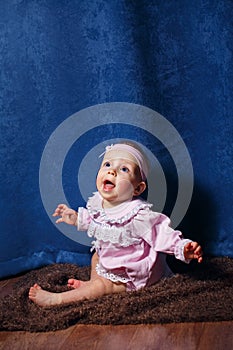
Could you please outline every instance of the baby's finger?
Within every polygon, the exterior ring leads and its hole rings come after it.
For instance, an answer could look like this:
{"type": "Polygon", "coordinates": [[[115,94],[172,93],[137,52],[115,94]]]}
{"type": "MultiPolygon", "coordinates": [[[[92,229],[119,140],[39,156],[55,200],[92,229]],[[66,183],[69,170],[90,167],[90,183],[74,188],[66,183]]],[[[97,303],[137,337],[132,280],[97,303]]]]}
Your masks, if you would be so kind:
{"type": "Polygon", "coordinates": [[[192,242],[190,242],[186,244],[185,248],[188,252],[189,251],[193,250],[192,246],[192,242]]]}
{"type": "Polygon", "coordinates": [[[59,204],[57,208],[57,209],[64,210],[68,209],[68,206],[64,204],[59,204]]]}
{"type": "Polygon", "coordinates": [[[60,204],[55,210],[53,214],[53,216],[57,216],[62,215],[63,212],[69,208],[65,205],[64,204],[60,204]]]}
{"type": "Polygon", "coordinates": [[[60,219],[56,220],[56,223],[60,223],[63,222],[63,218],[58,218],[60,219]]]}
{"type": "Polygon", "coordinates": [[[198,243],[196,242],[192,242],[192,249],[195,254],[198,250],[197,251],[198,247],[200,247],[198,243]]]}
{"type": "Polygon", "coordinates": [[[202,254],[202,249],[200,245],[198,245],[195,249],[194,253],[198,255],[202,254]]]}
{"type": "Polygon", "coordinates": [[[61,216],[63,213],[63,211],[61,210],[57,210],[51,215],[55,217],[57,216],[61,216]]]}
{"type": "Polygon", "coordinates": [[[195,253],[197,259],[199,263],[202,262],[203,258],[202,257],[203,254],[201,246],[198,246],[194,253],[195,253]]]}

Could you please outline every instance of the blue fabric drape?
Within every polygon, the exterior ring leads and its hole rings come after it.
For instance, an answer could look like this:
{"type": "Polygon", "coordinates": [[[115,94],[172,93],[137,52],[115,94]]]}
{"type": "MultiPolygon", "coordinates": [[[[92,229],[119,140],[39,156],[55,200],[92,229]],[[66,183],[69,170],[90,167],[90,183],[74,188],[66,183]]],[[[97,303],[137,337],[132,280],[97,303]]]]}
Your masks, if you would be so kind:
{"type": "MultiPolygon", "coordinates": [[[[233,5],[231,0],[163,1],[83,1],[9,0],[0,2],[0,65],[1,151],[1,220],[0,273],[3,277],[55,262],[74,262],[81,265],[90,264],[89,248],[66,237],[51,223],[44,209],[39,190],[39,167],[44,148],[51,134],[64,120],[76,112],[93,105],[110,102],[128,102],[146,106],[158,112],[173,124],[183,139],[190,154],[194,171],[194,193],[189,209],[179,228],[189,237],[201,242],[207,254],[233,256],[232,187],[232,80],[233,74],[232,63],[233,5]]],[[[137,138],[152,150],[154,141],[150,136],[122,126],[114,127],[109,126],[94,133],[87,133],[86,139],[79,141],[88,148],[103,140],[119,137],[137,138]]],[[[79,163],[81,155],[77,151],[72,159],[65,161],[64,185],[73,205],[84,204],[78,189],[69,188],[69,180],[75,177],[72,167],[76,158],[79,163]]],[[[167,155],[161,151],[160,156],[171,182],[174,171],[166,162],[167,155]]],[[[169,202],[165,210],[169,213],[169,202]]]]}

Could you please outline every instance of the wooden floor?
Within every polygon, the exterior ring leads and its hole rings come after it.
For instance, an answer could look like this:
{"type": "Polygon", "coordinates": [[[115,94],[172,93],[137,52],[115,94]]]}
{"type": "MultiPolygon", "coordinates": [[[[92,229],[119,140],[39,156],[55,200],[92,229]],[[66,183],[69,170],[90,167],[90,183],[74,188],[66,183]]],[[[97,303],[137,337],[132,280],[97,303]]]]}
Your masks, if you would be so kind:
{"type": "MultiPolygon", "coordinates": [[[[87,350],[130,350],[142,350],[146,349],[151,350],[197,350],[233,350],[233,322],[219,322],[217,323],[187,323],[183,324],[149,325],[115,326],[81,325],[73,326],[65,330],[53,332],[32,333],[28,332],[0,332],[0,349],[9,350],[19,349],[26,350],[28,349],[33,350],[41,349],[50,350],[68,349],[87,350]]],[[[13,285],[19,277],[8,280],[0,281],[0,297],[3,297],[11,291],[13,285]]]]}

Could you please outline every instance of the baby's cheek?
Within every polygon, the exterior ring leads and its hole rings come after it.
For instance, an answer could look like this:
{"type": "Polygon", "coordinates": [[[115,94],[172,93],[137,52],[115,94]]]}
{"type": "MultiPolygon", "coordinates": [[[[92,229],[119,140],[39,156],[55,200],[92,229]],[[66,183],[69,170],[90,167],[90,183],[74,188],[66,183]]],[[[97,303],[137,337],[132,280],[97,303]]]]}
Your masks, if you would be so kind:
{"type": "Polygon", "coordinates": [[[125,179],[121,179],[123,180],[120,180],[118,184],[118,188],[120,189],[121,193],[130,194],[134,192],[134,188],[130,181],[125,179]]]}

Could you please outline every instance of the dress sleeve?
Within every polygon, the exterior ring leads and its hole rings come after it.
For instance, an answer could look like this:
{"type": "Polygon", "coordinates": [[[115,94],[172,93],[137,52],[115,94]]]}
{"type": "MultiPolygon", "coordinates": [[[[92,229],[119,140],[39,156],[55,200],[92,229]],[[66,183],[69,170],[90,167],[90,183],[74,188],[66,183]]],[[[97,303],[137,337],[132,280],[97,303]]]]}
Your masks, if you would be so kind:
{"type": "Polygon", "coordinates": [[[151,246],[151,248],[158,252],[173,255],[178,259],[184,262],[188,263],[191,261],[184,258],[184,248],[185,244],[192,241],[188,239],[184,239],[182,234],[180,231],[172,229],[170,226],[171,222],[169,218],[163,214],[157,213],[150,210],[146,213],[144,212],[139,218],[138,224],[144,225],[140,230],[141,232],[140,237],[144,240],[151,246]]]}
{"type": "Polygon", "coordinates": [[[91,218],[87,209],[82,207],[78,208],[78,213],[77,226],[77,230],[80,231],[87,231],[90,223],[91,222],[91,218]]]}

